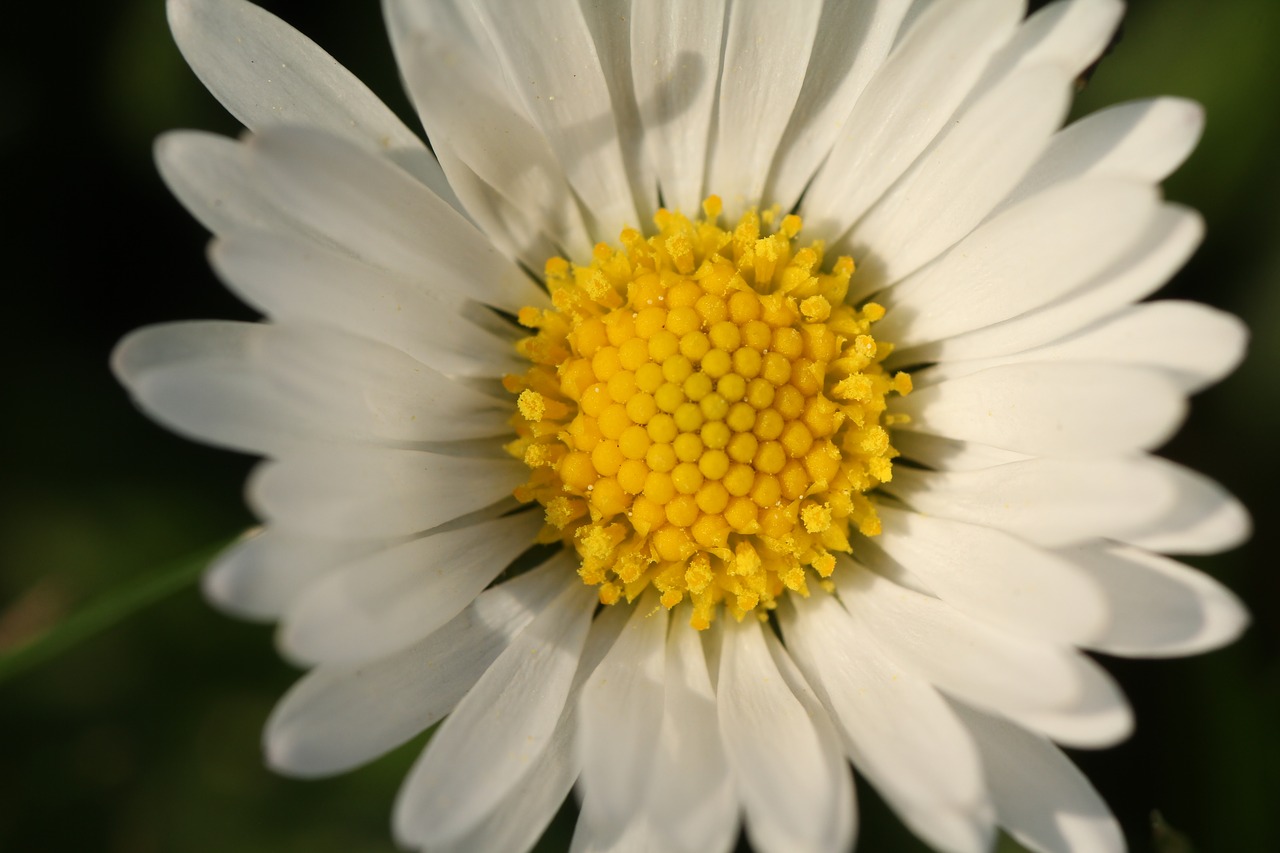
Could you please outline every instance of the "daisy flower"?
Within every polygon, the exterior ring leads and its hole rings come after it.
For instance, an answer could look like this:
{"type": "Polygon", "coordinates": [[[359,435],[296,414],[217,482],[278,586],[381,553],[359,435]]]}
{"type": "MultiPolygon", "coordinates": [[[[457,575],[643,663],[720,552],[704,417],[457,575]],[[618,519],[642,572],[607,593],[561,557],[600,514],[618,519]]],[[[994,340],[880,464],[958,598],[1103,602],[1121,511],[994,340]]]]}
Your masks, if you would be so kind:
{"type": "Polygon", "coordinates": [[[521,851],[531,847],[575,785],[581,808],[574,849],[727,851],[744,830],[757,851],[848,851],[856,838],[855,777],[876,789],[914,833],[940,851],[988,851],[1000,827],[1034,850],[1121,850],[1124,838],[1100,797],[1057,747],[1106,747],[1129,734],[1132,714],[1117,686],[1083,650],[1147,658],[1198,653],[1232,641],[1248,620],[1239,602],[1212,579],[1164,555],[1219,552],[1247,536],[1247,513],[1213,481],[1152,455],[1184,418],[1187,396],[1229,373],[1244,350],[1243,324],[1202,304],[1144,300],[1181,266],[1202,236],[1196,213],[1162,200],[1157,186],[1194,148],[1203,118],[1197,105],[1169,97],[1120,105],[1063,127],[1075,81],[1106,47],[1123,9],[1117,0],[1058,0],[1027,17],[1021,0],[527,2],[384,0],[394,52],[431,148],[325,52],[270,14],[241,0],[169,0],[170,25],[190,66],[249,132],[239,141],[185,130],[158,141],[158,167],[180,201],[215,234],[210,261],[226,284],[267,318],[263,323],[186,322],[139,330],[119,345],[114,369],[145,412],[189,437],[265,457],[247,489],[263,527],[223,555],[205,578],[209,597],[236,615],[278,621],[282,653],[312,668],[278,705],[264,735],[269,764],[287,774],[318,777],[355,767],[439,724],[395,803],[394,835],[410,849],[521,851]]]}

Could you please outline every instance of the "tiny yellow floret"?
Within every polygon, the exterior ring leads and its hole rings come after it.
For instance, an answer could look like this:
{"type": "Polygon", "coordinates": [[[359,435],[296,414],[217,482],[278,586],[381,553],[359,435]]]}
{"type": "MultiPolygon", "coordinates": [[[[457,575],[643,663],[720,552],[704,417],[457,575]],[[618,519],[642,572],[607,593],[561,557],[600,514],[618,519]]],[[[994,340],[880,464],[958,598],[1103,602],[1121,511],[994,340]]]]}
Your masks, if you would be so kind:
{"type": "Polygon", "coordinates": [[[886,314],[876,302],[857,307],[845,301],[855,264],[840,256],[824,271],[824,244],[798,245],[801,217],[751,210],[730,226],[720,227],[721,201],[712,195],[704,203],[700,222],[664,209],[655,216],[656,232],[649,237],[624,229],[618,249],[599,243],[586,266],[553,257],[544,267],[553,309],[522,308],[516,319],[533,332],[515,347],[532,364],[524,374],[504,377],[503,386],[517,397],[513,422],[518,436],[507,449],[530,468],[529,480],[514,491],[520,501],[541,503],[547,521],[539,542],[561,542],[577,551],[581,581],[597,587],[601,604],[633,601],[651,586],[665,609],[689,601],[692,626],[704,630],[723,611],[737,620],[772,609],[786,591],[808,596],[809,582],[821,584],[838,568],[834,552],[849,551],[851,531],[876,536],[881,526],[871,491],[892,479],[895,451],[888,428],[908,418],[886,410],[893,395],[911,393],[911,378],[881,367],[893,347],[875,338],[871,327],[886,314]]]}

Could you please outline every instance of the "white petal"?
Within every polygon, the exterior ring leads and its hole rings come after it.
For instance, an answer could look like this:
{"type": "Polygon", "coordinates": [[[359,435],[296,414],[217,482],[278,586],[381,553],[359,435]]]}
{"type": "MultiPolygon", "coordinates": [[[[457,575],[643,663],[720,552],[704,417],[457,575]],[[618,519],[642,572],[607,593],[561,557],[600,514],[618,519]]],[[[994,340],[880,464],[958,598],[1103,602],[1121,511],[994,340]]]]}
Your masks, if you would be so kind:
{"type": "Polygon", "coordinates": [[[916,432],[895,429],[892,440],[893,446],[907,458],[933,469],[941,471],[965,471],[991,467],[1030,458],[1026,455],[1003,449],[916,432]]]}
{"type": "MultiPolygon", "coordinates": [[[[531,271],[543,269],[546,259],[570,251],[559,246],[545,232],[554,216],[543,218],[536,209],[519,207],[475,175],[465,164],[458,163],[455,172],[465,176],[458,185],[465,189],[467,209],[499,250],[508,257],[517,260],[531,271]]],[[[456,162],[457,158],[444,148],[443,159],[456,162]]]]}
{"type": "Polygon", "coordinates": [[[170,131],[158,136],[154,146],[154,155],[158,170],[166,185],[190,213],[212,232],[221,234],[250,227],[288,233],[303,230],[295,218],[280,210],[275,200],[251,174],[246,144],[203,131],[170,131]]]}
{"type": "Polygon", "coordinates": [[[910,414],[912,421],[897,428],[985,444],[1026,454],[1050,456],[1093,456],[1158,447],[1174,433],[1187,412],[1183,391],[1166,374],[1150,369],[1097,362],[1063,363],[1037,361],[996,366],[920,388],[894,404],[894,411],[910,414]]]}
{"type": "Polygon", "coordinates": [[[717,121],[709,161],[709,188],[722,197],[726,219],[733,221],[749,207],[760,204],[770,167],[800,91],[823,7],[820,0],[791,0],[783,14],[769,4],[741,2],[730,5],[720,82],[717,121]]]}
{"type": "Polygon", "coordinates": [[[183,56],[213,95],[244,125],[254,131],[279,123],[306,125],[355,140],[363,145],[385,153],[447,203],[461,209],[433,155],[367,87],[309,39],[264,9],[242,0],[169,0],[167,7],[170,26],[183,56]]]}
{"type": "MultiPolygon", "coordinates": [[[[431,853],[469,853],[492,850],[507,853],[523,853],[534,846],[563,803],[579,774],[580,760],[573,748],[579,718],[577,701],[583,685],[615,641],[624,626],[627,607],[607,607],[592,623],[564,709],[547,746],[507,794],[496,803],[485,817],[468,831],[447,842],[431,845],[431,853]]],[[[415,844],[418,840],[402,838],[401,843],[415,844]]]]}
{"type": "Polygon", "coordinates": [[[758,621],[749,617],[738,623],[730,618],[720,619],[724,633],[717,690],[717,710],[726,756],[745,809],[748,835],[754,847],[764,853],[842,850],[842,828],[839,777],[848,775],[847,766],[783,677],[767,645],[758,621]]]}
{"type": "MultiPolygon", "coordinates": [[[[947,123],[993,54],[1012,34],[1022,13],[1022,0],[947,0],[926,5],[882,67],[875,74],[834,139],[831,153],[805,196],[801,214],[821,233],[835,238],[845,233],[911,165],[947,123]]],[[[901,16],[903,4],[892,4],[892,10],[901,16]]]]}
{"type": "Polygon", "coordinates": [[[255,173],[274,195],[278,204],[300,218],[306,226],[364,262],[408,277],[423,287],[449,292],[514,312],[528,304],[544,304],[547,298],[521,269],[497,252],[481,232],[419,184],[381,159],[339,137],[304,128],[272,128],[250,139],[249,150],[255,173]]]}
{"type": "Polygon", "coordinates": [[[531,768],[547,746],[564,709],[597,601],[593,589],[569,577],[565,589],[514,639],[439,728],[409,776],[396,802],[394,822],[397,837],[423,840],[425,846],[448,841],[474,828],[531,768]]]}
{"type": "Polygon", "coordinates": [[[1015,353],[1061,338],[1115,312],[1119,309],[1148,295],[1165,283],[1187,260],[1203,238],[1205,224],[1197,212],[1164,203],[1139,240],[1112,264],[1083,285],[1062,298],[1014,318],[907,352],[890,356],[897,361],[978,358],[1015,353]]]}
{"type": "Polygon", "coordinates": [[[1144,529],[1173,510],[1179,499],[1178,476],[1167,462],[1149,457],[1119,457],[1096,460],[1081,459],[1065,460],[1037,458],[984,469],[959,472],[927,472],[903,467],[895,468],[893,481],[883,487],[919,512],[1004,530],[1050,548],[1107,536],[1116,537],[1144,529]]]}
{"type": "Polygon", "coordinates": [[[424,531],[510,496],[513,489],[527,478],[528,468],[515,459],[456,456],[424,451],[334,445],[313,448],[258,467],[247,486],[250,503],[261,517],[319,538],[352,538],[406,535],[424,531]]]}
{"type": "MultiPolygon", "coordinates": [[[[909,0],[851,0],[824,4],[804,82],[787,127],[779,144],[764,196],[785,210],[791,210],[831,151],[842,129],[849,130],[850,113],[888,55],[909,6],[909,0]]],[[[820,178],[810,191],[823,183],[820,178]]]]}
{"type": "Polygon", "coordinates": [[[374,659],[397,651],[440,628],[466,607],[492,580],[533,543],[544,522],[540,512],[531,511],[435,533],[400,544],[345,565],[308,589],[285,614],[277,641],[291,658],[314,662],[354,662],[374,659]]]}
{"type": "Polygon", "coordinates": [[[854,298],[898,281],[923,266],[969,233],[1023,176],[1043,150],[1052,132],[1060,125],[1068,106],[1070,77],[1057,67],[1038,67],[1010,77],[956,117],[898,182],[893,185],[837,248],[843,252],[846,244],[855,258],[864,259],[849,294],[854,298]]]}
{"type": "Polygon", "coordinates": [[[1248,611],[1232,592],[1206,574],[1171,559],[1133,547],[1086,545],[1061,552],[1106,591],[1111,616],[1105,632],[1088,644],[1092,648],[1115,655],[1138,657],[1170,657],[1197,654],[1231,644],[1249,625],[1248,611]]]}
{"type": "Polygon", "coordinates": [[[1057,65],[1066,70],[1072,78],[1079,76],[1102,52],[1110,40],[1124,12],[1123,0],[1058,0],[1045,6],[1027,18],[1007,47],[993,60],[977,90],[980,92],[1019,71],[1041,65],[1057,65]]]}
{"type": "Polygon", "coordinates": [[[831,757],[824,784],[831,789],[836,810],[830,819],[832,849],[843,851],[853,849],[858,827],[858,817],[851,768],[836,725],[812,687],[808,684],[795,661],[773,630],[763,630],[764,638],[773,662],[786,685],[804,708],[823,746],[824,753],[831,757]]]}
{"type": "Polygon", "coordinates": [[[460,313],[461,301],[418,287],[408,280],[296,236],[261,232],[237,231],[213,243],[210,254],[215,269],[232,290],[272,319],[285,323],[327,326],[382,342],[406,352],[420,362],[448,374],[498,376],[520,370],[512,344],[469,322],[460,313]]]}
{"type": "Polygon", "coordinates": [[[650,791],[644,806],[644,816],[669,850],[691,853],[722,853],[731,849],[738,834],[738,805],[719,735],[716,705],[699,632],[686,625],[689,611],[685,608],[675,613],[668,635],[666,653],[665,708],[661,732],[654,755],[650,791]]]}
{"type": "Polygon", "coordinates": [[[981,754],[1000,824],[1022,844],[1032,850],[1048,853],[1068,853],[1085,850],[1098,853],[1124,853],[1126,846],[1120,828],[1104,802],[1083,774],[1050,742],[1007,722],[956,703],[954,707],[972,734],[981,754]]]}
{"type": "Polygon", "coordinates": [[[113,355],[113,369],[139,405],[152,417],[184,435],[235,449],[276,454],[308,439],[379,444],[446,441],[501,435],[510,429],[501,403],[445,377],[392,347],[334,331],[264,324],[206,321],[158,325],[137,330],[121,341],[113,355]]]}
{"type": "Polygon", "coordinates": [[[633,78],[635,63],[631,54],[632,5],[626,0],[621,4],[599,3],[579,4],[598,54],[605,58],[601,66],[608,89],[623,159],[641,223],[649,224],[658,207],[657,180],[654,168],[647,155],[644,125],[641,120],[633,78]]]}
{"type": "Polygon", "coordinates": [[[1058,132],[1040,159],[1002,206],[1009,206],[1046,188],[1067,181],[1093,176],[1108,177],[1147,183],[1159,183],[1185,161],[1199,140],[1204,124],[1204,110],[1199,104],[1185,99],[1166,97],[1120,104],[1089,115],[1058,132]]]}
{"type": "Polygon", "coordinates": [[[341,565],[392,545],[388,540],[321,540],[273,527],[254,530],[216,558],[202,577],[202,591],[213,604],[241,618],[274,622],[309,585],[341,565]]]}
{"type": "Polygon", "coordinates": [[[448,714],[512,640],[565,585],[565,570],[572,571],[572,560],[561,554],[541,567],[482,593],[471,605],[444,626],[410,646],[380,660],[355,664],[323,664],[297,682],[275,707],[263,735],[268,763],[279,772],[301,777],[326,776],[356,767],[408,740],[448,714]]]}
{"type": "Polygon", "coordinates": [[[1011,710],[1069,710],[1083,694],[1084,678],[1077,663],[1079,655],[1065,646],[1056,646],[1006,633],[967,616],[942,601],[899,586],[856,564],[845,560],[836,577],[841,599],[854,618],[862,621],[889,659],[949,694],[977,706],[1003,712],[1011,710]]]}
{"type": "Polygon", "coordinates": [[[896,665],[880,649],[872,633],[820,588],[812,587],[809,599],[789,595],[779,612],[788,648],[837,724],[857,768],[915,833],[939,850],[980,852],[988,850],[994,833],[992,807],[986,797],[978,755],[969,736],[939,693],[922,679],[896,665]]]}
{"type": "Polygon", "coordinates": [[[1002,709],[1002,713],[1018,725],[1044,735],[1057,742],[1070,747],[1095,749],[1112,746],[1128,737],[1133,731],[1133,713],[1123,694],[1112,678],[1098,665],[1089,658],[1080,658],[1080,672],[1084,679],[1084,692],[1072,708],[1062,711],[1027,710],[1013,707],[1002,709]]]}
{"type": "Polygon", "coordinates": [[[996,365],[1035,362],[1101,362],[1138,365],[1160,369],[1177,385],[1182,393],[1193,393],[1221,379],[1235,369],[1244,357],[1249,328],[1234,316],[1198,303],[1165,300],[1131,306],[1065,338],[1021,353],[985,359],[946,362],[912,374],[916,387],[967,375],[996,365]]]}
{"type": "Polygon", "coordinates": [[[693,4],[674,0],[635,3],[632,8],[631,51],[635,93],[649,155],[656,170],[665,206],[691,215],[698,212],[703,198],[707,146],[715,104],[726,0],[707,0],[693,4]]]}
{"type": "Polygon", "coordinates": [[[941,259],[899,284],[887,296],[888,314],[876,330],[905,349],[988,326],[1042,306],[1088,283],[1139,241],[1159,209],[1157,193],[1151,188],[1122,182],[1097,180],[1076,182],[1048,190],[981,226],[941,259]]]}
{"type": "Polygon", "coordinates": [[[613,242],[623,226],[641,227],[622,153],[608,85],[591,35],[578,3],[513,4],[482,0],[475,5],[496,50],[510,90],[546,136],[570,182],[594,220],[593,238],[613,242]],[[552,43],[529,37],[531,33],[548,33],[552,43]]]}
{"type": "Polygon", "coordinates": [[[1116,537],[1147,550],[1183,554],[1209,554],[1232,549],[1248,539],[1252,528],[1250,515],[1243,505],[1220,485],[1202,474],[1164,460],[1155,460],[1160,462],[1176,493],[1175,503],[1149,524],[1116,537]]]}
{"type": "Polygon", "coordinates": [[[583,800],[583,810],[575,827],[569,853],[665,853],[666,849],[653,826],[642,816],[632,816],[626,824],[605,835],[592,828],[585,811],[590,800],[589,796],[583,800]]]}
{"type": "Polygon", "coordinates": [[[548,746],[533,766],[496,805],[485,819],[455,839],[431,845],[431,853],[473,853],[477,851],[502,851],[506,853],[525,853],[536,845],[570,793],[577,770],[567,749],[548,746]]]}
{"type": "Polygon", "coordinates": [[[441,153],[441,163],[471,211],[484,204],[469,184],[477,178],[522,210],[533,212],[540,229],[559,242],[574,257],[586,257],[592,245],[568,181],[547,140],[529,117],[513,102],[493,68],[491,56],[465,34],[465,23],[453,17],[460,11],[442,3],[411,3],[404,0],[385,0],[384,8],[401,71],[434,148],[441,153]]]}
{"type": "Polygon", "coordinates": [[[936,595],[961,611],[1014,632],[1051,641],[1082,644],[1099,636],[1108,623],[1108,602],[1098,584],[1063,557],[995,529],[909,512],[882,504],[876,507],[883,526],[882,534],[859,544],[854,551],[870,561],[868,550],[880,549],[921,581],[936,595]]]}
{"type": "Polygon", "coordinates": [[[583,816],[595,835],[607,840],[611,829],[623,827],[635,812],[635,801],[648,788],[655,746],[662,723],[668,617],[652,591],[636,602],[626,628],[587,682],[580,698],[582,723],[578,732],[580,753],[583,757],[582,784],[588,795],[583,804],[583,816]]]}

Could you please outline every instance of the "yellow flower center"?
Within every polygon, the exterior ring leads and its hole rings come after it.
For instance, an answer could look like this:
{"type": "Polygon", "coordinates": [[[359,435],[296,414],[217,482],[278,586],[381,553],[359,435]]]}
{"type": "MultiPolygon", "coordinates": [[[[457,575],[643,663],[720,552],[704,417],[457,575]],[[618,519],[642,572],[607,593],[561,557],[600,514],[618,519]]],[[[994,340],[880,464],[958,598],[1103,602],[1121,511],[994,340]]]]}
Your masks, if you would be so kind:
{"type": "Polygon", "coordinates": [[[721,604],[737,619],[757,608],[771,609],[784,589],[807,595],[807,571],[825,579],[835,569],[834,551],[850,551],[849,529],[875,536],[880,522],[866,492],[891,479],[894,451],[887,432],[886,394],[911,390],[907,374],[889,375],[880,365],[892,346],[874,339],[870,327],[885,314],[875,302],[858,309],[844,303],[854,261],[842,256],[824,273],[821,241],[797,248],[800,217],[783,216],[772,234],[762,234],[779,216],[750,210],[730,231],[717,226],[721,200],[712,195],[704,204],[705,219],[694,222],[677,212],[658,211],[654,237],[624,229],[619,250],[599,243],[586,267],[553,257],[545,266],[553,310],[523,309],[518,320],[537,333],[518,342],[518,351],[533,363],[524,375],[505,377],[508,390],[518,395],[511,453],[527,462],[532,474],[515,496],[545,506],[544,542],[562,541],[579,552],[581,579],[598,587],[603,604],[634,599],[652,584],[667,609],[689,598],[696,628],[708,627],[721,604]]]}

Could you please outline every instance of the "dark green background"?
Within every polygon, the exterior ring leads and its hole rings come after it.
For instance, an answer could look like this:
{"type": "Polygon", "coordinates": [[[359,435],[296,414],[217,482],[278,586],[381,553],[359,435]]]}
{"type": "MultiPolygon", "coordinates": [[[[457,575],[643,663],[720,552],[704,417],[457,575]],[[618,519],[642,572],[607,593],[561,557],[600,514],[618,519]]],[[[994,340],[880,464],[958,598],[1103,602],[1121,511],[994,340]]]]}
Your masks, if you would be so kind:
{"type": "MultiPolygon", "coordinates": [[[[241,484],[252,460],[186,443],[151,424],[134,411],[107,371],[107,354],[120,335],[144,323],[184,318],[251,317],[216,282],[202,261],[206,236],[166,193],[151,164],[150,141],[168,127],[197,127],[233,134],[239,130],[189,73],[169,38],[160,0],[7,5],[0,34],[0,157],[3,173],[5,267],[0,344],[4,386],[0,441],[0,649],[6,649],[134,578],[234,533],[251,521],[241,503],[241,484]]],[[[1208,129],[1198,152],[1167,185],[1168,196],[1201,209],[1210,225],[1206,245],[1163,294],[1197,299],[1240,314],[1254,331],[1249,361],[1231,379],[1197,398],[1190,420],[1165,453],[1219,479],[1249,504],[1259,527],[1251,543],[1228,555],[1194,561],[1235,589],[1252,607],[1256,623],[1240,644],[1206,657],[1164,662],[1103,661],[1125,684],[1139,717],[1138,734],[1116,750],[1077,756],[1125,826],[1135,851],[1153,849],[1147,815],[1157,808],[1204,851],[1280,850],[1274,803],[1280,791],[1280,682],[1277,671],[1276,509],[1280,306],[1280,108],[1280,2],[1270,0],[1135,0],[1120,42],[1079,98],[1080,112],[1130,98],[1168,93],[1194,97],[1208,108],[1208,129]]],[[[273,655],[270,628],[232,621],[212,612],[192,587],[46,666],[0,685],[0,851],[388,851],[390,802],[416,746],[337,780],[308,784],[278,778],[262,768],[258,744],[261,723],[294,674],[273,655]]],[[[316,39],[400,111],[407,114],[374,2],[264,3],[316,39]]],[[[862,850],[918,849],[863,785],[862,850]]]]}

